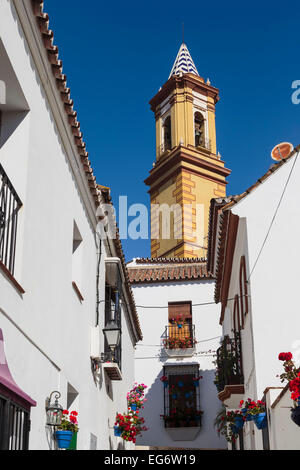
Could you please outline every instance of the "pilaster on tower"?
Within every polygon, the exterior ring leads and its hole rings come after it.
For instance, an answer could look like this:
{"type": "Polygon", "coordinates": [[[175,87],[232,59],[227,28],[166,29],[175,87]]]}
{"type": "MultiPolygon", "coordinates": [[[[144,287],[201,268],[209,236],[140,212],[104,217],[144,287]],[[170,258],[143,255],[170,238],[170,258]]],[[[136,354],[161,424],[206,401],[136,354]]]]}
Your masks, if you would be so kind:
{"type": "Polygon", "coordinates": [[[149,187],[151,202],[151,257],[180,257],[185,258],[206,257],[209,208],[211,198],[226,196],[226,177],[232,172],[225,165],[217,151],[215,117],[215,106],[219,99],[219,90],[200,77],[186,45],[182,44],[179,50],[168,80],[150,102],[156,121],[156,162],[145,182],[149,187]]]}

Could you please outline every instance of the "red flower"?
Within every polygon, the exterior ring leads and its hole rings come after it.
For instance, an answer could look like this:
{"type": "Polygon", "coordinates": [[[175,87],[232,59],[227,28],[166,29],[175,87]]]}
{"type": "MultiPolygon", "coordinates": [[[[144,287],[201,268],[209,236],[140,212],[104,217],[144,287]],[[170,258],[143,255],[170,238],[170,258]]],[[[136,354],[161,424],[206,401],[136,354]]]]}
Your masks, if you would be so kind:
{"type": "Polygon", "coordinates": [[[63,414],[66,415],[70,414],[69,413],[69,411],[67,410],[63,410],[63,414]]]}
{"type": "Polygon", "coordinates": [[[283,352],[279,354],[278,359],[281,361],[290,361],[292,358],[293,357],[291,352],[287,352],[285,353],[283,352]]]}

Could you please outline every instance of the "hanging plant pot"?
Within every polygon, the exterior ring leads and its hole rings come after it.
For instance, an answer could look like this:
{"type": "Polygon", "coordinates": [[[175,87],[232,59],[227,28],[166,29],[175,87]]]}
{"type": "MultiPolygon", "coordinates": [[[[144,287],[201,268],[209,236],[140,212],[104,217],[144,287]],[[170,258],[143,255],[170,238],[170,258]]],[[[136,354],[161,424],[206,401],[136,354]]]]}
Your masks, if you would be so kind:
{"type": "Polygon", "coordinates": [[[137,404],[131,404],[128,406],[132,409],[130,410],[136,411],[137,409],[137,404]]]}
{"type": "Polygon", "coordinates": [[[122,434],[122,428],[118,426],[114,426],[114,434],[116,437],[120,437],[122,434]]]}
{"type": "Polygon", "coordinates": [[[73,436],[73,432],[72,431],[60,430],[62,431],[57,431],[55,432],[55,436],[58,448],[61,449],[68,449],[70,445],[73,436]]]}
{"type": "Polygon", "coordinates": [[[300,426],[300,406],[296,406],[298,407],[292,408],[291,413],[291,418],[294,423],[298,426],[300,426]]]}
{"type": "Polygon", "coordinates": [[[242,416],[237,416],[234,418],[235,424],[234,423],[235,428],[239,430],[243,428],[244,424],[244,420],[242,416]]]}
{"type": "Polygon", "coordinates": [[[165,381],[163,383],[164,388],[167,388],[168,387],[168,383],[169,382],[165,381]]]}
{"type": "Polygon", "coordinates": [[[254,414],[252,419],[253,419],[258,429],[260,430],[264,429],[267,425],[267,419],[266,412],[262,412],[264,413],[259,413],[255,415],[254,414]]]}
{"type": "Polygon", "coordinates": [[[247,408],[242,408],[241,411],[244,417],[246,417],[246,421],[252,421],[253,419],[253,415],[247,413],[247,408]]]}

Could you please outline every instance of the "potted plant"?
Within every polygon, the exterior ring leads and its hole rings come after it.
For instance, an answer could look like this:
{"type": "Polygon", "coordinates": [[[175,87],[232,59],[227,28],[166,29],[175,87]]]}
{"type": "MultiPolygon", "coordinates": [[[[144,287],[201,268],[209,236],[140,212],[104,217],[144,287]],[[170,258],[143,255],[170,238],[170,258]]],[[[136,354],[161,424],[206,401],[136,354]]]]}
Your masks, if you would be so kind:
{"type": "Polygon", "coordinates": [[[235,443],[238,437],[239,433],[239,429],[236,424],[238,424],[235,418],[240,415],[235,411],[228,411],[227,413],[224,406],[217,415],[214,424],[216,428],[217,426],[217,431],[219,435],[223,435],[227,441],[231,443],[235,443]]]}
{"type": "Polygon", "coordinates": [[[292,408],[291,406],[291,419],[296,425],[300,426],[300,372],[296,367],[292,359],[293,357],[291,352],[284,352],[279,354],[278,359],[283,362],[284,372],[280,376],[281,382],[288,381],[289,387],[291,394],[291,398],[294,403],[292,408]]]}
{"type": "Polygon", "coordinates": [[[132,412],[122,414],[118,413],[116,416],[114,431],[115,435],[120,437],[124,440],[130,442],[136,443],[136,437],[141,434],[142,431],[147,431],[147,429],[144,425],[145,421],[144,418],[138,416],[138,412],[134,413],[132,412]]]}
{"type": "Polygon", "coordinates": [[[246,421],[251,421],[252,419],[252,414],[248,411],[250,410],[252,405],[251,406],[252,401],[249,397],[246,401],[242,400],[240,402],[240,406],[242,415],[244,416],[246,421]]]}
{"type": "Polygon", "coordinates": [[[135,385],[132,390],[131,389],[129,393],[128,391],[127,397],[128,407],[135,411],[141,408],[144,408],[143,405],[147,400],[148,399],[144,398],[145,390],[148,387],[144,384],[139,384],[135,383],[135,385]]]}
{"type": "Polygon", "coordinates": [[[61,423],[58,428],[55,432],[55,438],[59,449],[69,449],[74,433],[78,433],[78,423],[77,419],[78,413],[75,411],[70,412],[67,410],[63,410],[63,417],[61,423]]]}
{"type": "Polygon", "coordinates": [[[175,317],[177,318],[172,318],[172,323],[177,325],[178,328],[181,329],[185,323],[185,322],[184,318],[182,314],[180,314],[175,317]]]}
{"type": "Polygon", "coordinates": [[[162,382],[164,386],[164,388],[167,388],[168,386],[168,377],[164,375],[159,379],[162,381],[162,382]]]}
{"type": "Polygon", "coordinates": [[[144,431],[148,431],[144,424],[145,422],[144,418],[139,416],[140,408],[144,408],[143,403],[148,400],[144,398],[145,389],[148,387],[144,384],[139,384],[135,383],[134,386],[127,395],[128,407],[129,409],[127,413],[117,413],[114,426],[114,435],[121,438],[126,441],[129,441],[135,443],[136,441],[136,437],[144,431]]]}
{"type": "Polygon", "coordinates": [[[197,376],[193,378],[193,383],[195,387],[199,387],[199,381],[204,377],[202,376],[197,376]]]}
{"type": "Polygon", "coordinates": [[[265,402],[260,400],[259,399],[256,403],[254,400],[248,399],[249,404],[248,407],[247,414],[250,414],[253,421],[255,422],[256,426],[259,430],[264,429],[267,425],[267,419],[265,402]]]}

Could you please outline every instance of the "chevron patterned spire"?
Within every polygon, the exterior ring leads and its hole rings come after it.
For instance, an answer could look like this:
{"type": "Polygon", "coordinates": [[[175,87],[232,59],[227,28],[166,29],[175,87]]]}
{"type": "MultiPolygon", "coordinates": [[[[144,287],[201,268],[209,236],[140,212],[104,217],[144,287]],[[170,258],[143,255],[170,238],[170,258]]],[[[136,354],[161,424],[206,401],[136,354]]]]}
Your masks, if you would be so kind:
{"type": "Polygon", "coordinates": [[[186,73],[192,73],[199,76],[199,74],[194,63],[187,47],[185,43],[182,43],[178,53],[172,69],[169,78],[170,78],[175,75],[179,75],[181,73],[185,74],[186,73]]]}

